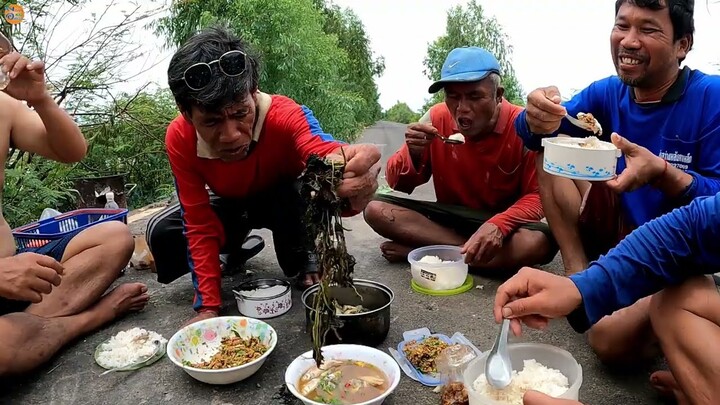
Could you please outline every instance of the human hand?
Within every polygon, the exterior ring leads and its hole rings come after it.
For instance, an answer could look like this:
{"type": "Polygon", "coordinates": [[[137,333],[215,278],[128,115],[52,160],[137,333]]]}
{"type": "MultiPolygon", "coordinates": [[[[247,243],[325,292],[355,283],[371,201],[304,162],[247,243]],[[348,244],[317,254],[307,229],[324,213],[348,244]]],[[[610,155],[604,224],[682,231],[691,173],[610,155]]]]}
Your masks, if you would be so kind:
{"type": "Polygon", "coordinates": [[[194,323],[219,316],[217,312],[213,311],[204,311],[199,313],[195,316],[189,320],[184,323],[181,328],[181,329],[185,327],[194,323]]]}
{"type": "Polygon", "coordinates": [[[372,199],[377,191],[378,185],[377,178],[381,168],[379,161],[381,156],[379,148],[371,144],[357,144],[341,148],[344,153],[335,153],[327,157],[341,161],[345,160],[345,169],[343,179],[337,189],[337,193],[340,198],[347,198],[352,209],[358,211],[362,211],[372,199]]]}
{"type": "Polygon", "coordinates": [[[416,166],[420,163],[425,152],[433,140],[435,136],[439,134],[438,130],[429,123],[415,123],[408,126],[405,133],[405,141],[408,147],[410,155],[414,165],[416,166]]]}
{"type": "Polygon", "coordinates": [[[535,391],[530,390],[525,393],[523,397],[523,405],[583,405],[581,402],[572,400],[554,398],[542,393],[535,391]]]}
{"type": "Polygon", "coordinates": [[[502,246],[504,237],[499,228],[495,225],[486,221],[470,238],[462,247],[461,253],[465,254],[465,262],[471,265],[488,263],[498,252],[502,246]]]}
{"type": "Polygon", "coordinates": [[[51,257],[33,253],[21,253],[14,256],[0,259],[0,296],[9,299],[38,303],[42,301],[42,295],[48,295],[52,290],[53,286],[59,286],[64,269],[62,265],[51,257]]]}
{"type": "Polygon", "coordinates": [[[27,101],[31,105],[45,100],[49,97],[45,77],[45,67],[42,61],[31,61],[26,57],[15,51],[6,54],[0,58],[0,68],[9,75],[11,80],[4,91],[15,99],[27,101]]]}
{"type": "Polygon", "coordinates": [[[582,304],[582,297],[579,291],[571,279],[536,269],[524,267],[514,276],[500,286],[496,293],[494,308],[494,315],[496,322],[500,323],[504,318],[511,319],[511,328],[515,336],[521,335],[521,322],[532,328],[541,329],[546,327],[550,319],[566,316],[582,304]]]}
{"type": "Polygon", "coordinates": [[[549,134],[553,133],[559,129],[562,120],[567,113],[566,109],[561,105],[561,98],[559,90],[554,86],[539,88],[531,92],[527,97],[526,116],[526,121],[531,132],[535,134],[549,134]]]}
{"type": "Polygon", "coordinates": [[[665,160],[654,154],[647,149],[631,142],[616,133],[612,133],[611,138],[612,143],[623,153],[626,165],[625,169],[615,178],[606,182],[607,186],[614,191],[618,193],[635,190],[643,186],[656,180],[664,172],[666,163],[665,160]]]}

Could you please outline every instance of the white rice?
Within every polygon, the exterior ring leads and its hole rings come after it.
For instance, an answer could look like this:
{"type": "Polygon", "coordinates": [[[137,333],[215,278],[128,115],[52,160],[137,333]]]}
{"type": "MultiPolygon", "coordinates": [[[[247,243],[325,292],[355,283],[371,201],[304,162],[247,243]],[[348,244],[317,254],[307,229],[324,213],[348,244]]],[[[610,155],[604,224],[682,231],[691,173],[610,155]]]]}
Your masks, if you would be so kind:
{"type": "Polygon", "coordinates": [[[123,367],[129,365],[143,357],[150,356],[156,350],[156,346],[153,341],[158,340],[163,344],[167,343],[166,339],[155,332],[135,327],[137,328],[119,332],[110,339],[103,345],[102,350],[97,357],[97,362],[106,367],[115,368],[123,367]],[[143,338],[146,334],[148,339],[143,338]]]}
{"type": "Polygon", "coordinates": [[[484,373],[479,376],[474,382],[472,389],[481,395],[496,401],[510,405],[523,405],[523,396],[525,392],[531,390],[538,391],[553,397],[557,397],[566,392],[569,387],[569,380],[558,370],[549,368],[541,364],[533,359],[528,360],[524,360],[524,367],[522,371],[518,372],[514,370],[512,380],[510,385],[504,389],[499,390],[489,385],[484,373]]]}
{"type": "Polygon", "coordinates": [[[444,261],[437,256],[432,256],[428,255],[421,258],[418,262],[420,263],[433,264],[437,264],[454,263],[453,261],[449,260],[448,261],[444,261]]]}
{"type": "Polygon", "coordinates": [[[263,287],[251,290],[243,290],[239,291],[242,296],[256,298],[264,298],[279,295],[287,290],[287,286],[277,285],[273,285],[275,286],[263,287]]]}

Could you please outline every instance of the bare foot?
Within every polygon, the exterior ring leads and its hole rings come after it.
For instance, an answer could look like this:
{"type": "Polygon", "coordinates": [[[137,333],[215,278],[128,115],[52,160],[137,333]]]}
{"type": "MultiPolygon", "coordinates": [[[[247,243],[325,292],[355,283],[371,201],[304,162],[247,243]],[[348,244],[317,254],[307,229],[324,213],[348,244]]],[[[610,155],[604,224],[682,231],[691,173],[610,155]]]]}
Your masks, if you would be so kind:
{"type": "Polygon", "coordinates": [[[670,371],[657,371],[650,375],[650,383],[662,396],[675,398],[678,404],[679,405],[685,405],[690,403],[680,388],[676,380],[670,371]]]}
{"type": "Polygon", "coordinates": [[[182,325],[181,329],[191,324],[204,320],[213,318],[219,316],[218,313],[211,311],[205,311],[207,312],[202,312],[198,314],[194,317],[182,325]]]}
{"type": "Polygon", "coordinates": [[[312,286],[320,282],[320,274],[318,273],[309,273],[302,276],[302,286],[307,288],[312,286]]]}
{"type": "Polygon", "coordinates": [[[391,263],[397,263],[407,261],[408,254],[413,250],[413,248],[402,245],[392,241],[388,241],[381,244],[380,247],[383,257],[391,263]]]}
{"type": "Polygon", "coordinates": [[[104,295],[101,299],[91,310],[102,322],[107,322],[133,311],[138,311],[144,308],[149,300],[149,296],[147,293],[147,286],[141,283],[127,283],[121,285],[104,295]]]}

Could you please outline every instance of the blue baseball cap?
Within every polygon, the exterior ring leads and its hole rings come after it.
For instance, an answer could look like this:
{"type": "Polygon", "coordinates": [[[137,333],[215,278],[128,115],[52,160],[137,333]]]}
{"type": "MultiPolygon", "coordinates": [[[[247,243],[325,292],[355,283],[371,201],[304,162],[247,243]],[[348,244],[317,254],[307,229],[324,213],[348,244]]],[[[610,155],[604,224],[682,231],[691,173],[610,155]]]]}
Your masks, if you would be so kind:
{"type": "Polygon", "coordinates": [[[500,74],[500,66],[498,60],[491,53],[484,49],[479,47],[462,47],[453,49],[448,55],[443,65],[441,72],[441,79],[433,83],[429,88],[429,93],[435,93],[442,89],[446,83],[461,82],[472,82],[482,80],[491,73],[500,74]]]}

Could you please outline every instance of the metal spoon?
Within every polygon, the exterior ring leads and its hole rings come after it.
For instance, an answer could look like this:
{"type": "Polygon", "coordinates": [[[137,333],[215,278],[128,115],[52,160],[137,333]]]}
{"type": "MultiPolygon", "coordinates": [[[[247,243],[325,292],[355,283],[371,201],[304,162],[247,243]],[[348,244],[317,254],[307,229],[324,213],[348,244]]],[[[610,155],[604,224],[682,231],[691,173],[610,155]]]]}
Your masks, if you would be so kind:
{"type": "Polygon", "coordinates": [[[593,129],[589,124],[571,116],[568,114],[566,114],[565,118],[574,125],[587,131],[593,132],[593,133],[598,135],[602,135],[602,128],[598,120],[595,118],[595,128],[593,129]]]}
{"type": "Polygon", "coordinates": [[[441,139],[442,142],[449,144],[464,144],[464,135],[462,140],[449,137],[442,137],[444,136],[438,134],[437,137],[441,139]]]}
{"type": "Polygon", "coordinates": [[[489,384],[497,389],[503,389],[509,385],[512,379],[512,366],[507,346],[510,319],[504,319],[494,345],[489,354],[486,360],[485,369],[485,375],[489,384]]]}

